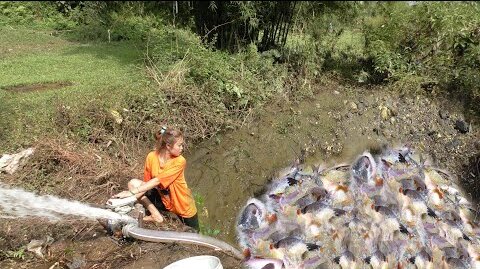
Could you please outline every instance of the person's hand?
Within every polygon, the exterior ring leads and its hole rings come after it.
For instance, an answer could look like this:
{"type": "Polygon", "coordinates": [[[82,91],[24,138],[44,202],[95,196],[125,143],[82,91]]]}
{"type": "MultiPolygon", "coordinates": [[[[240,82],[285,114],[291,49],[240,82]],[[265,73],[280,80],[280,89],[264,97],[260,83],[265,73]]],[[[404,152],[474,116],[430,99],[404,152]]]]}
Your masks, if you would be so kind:
{"type": "Polygon", "coordinates": [[[112,196],[112,198],[125,198],[129,197],[133,195],[130,191],[123,191],[119,193],[112,196]]]}

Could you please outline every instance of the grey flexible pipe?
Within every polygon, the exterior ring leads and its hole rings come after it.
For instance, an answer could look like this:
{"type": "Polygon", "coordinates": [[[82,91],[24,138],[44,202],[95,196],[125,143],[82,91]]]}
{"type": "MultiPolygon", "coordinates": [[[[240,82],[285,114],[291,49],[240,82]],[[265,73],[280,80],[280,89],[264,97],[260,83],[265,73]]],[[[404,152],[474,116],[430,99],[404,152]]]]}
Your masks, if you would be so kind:
{"type": "Polygon", "coordinates": [[[237,258],[241,260],[245,258],[237,249],[225,242],[211,237],[199,234],[194,233],[180,232],[168,231],[152,230],[141,228],[133,224],[129,224],[122,227],[122,232],[125,237],[130,237],[141,240],[152,242],[159,242],[168,243],[177,242],[198,245],[207,247],[230,254],[237,258]]]}

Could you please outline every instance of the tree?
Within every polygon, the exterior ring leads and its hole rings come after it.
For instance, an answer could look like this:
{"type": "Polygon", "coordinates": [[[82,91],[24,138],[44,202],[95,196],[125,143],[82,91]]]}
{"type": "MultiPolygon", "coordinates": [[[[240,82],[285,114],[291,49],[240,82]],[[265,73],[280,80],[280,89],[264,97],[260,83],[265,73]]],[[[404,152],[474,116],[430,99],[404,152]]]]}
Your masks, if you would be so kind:
{"type": "Polygon", "coordinates": [[[230,51],[236,51],[245,45],[251,43],[258,45],[260,51],[264,51],[276,47],[280,47],[284,45],[289,31],[291,27],[292,18],[294,13],[296,2],[292,1],[279,2],[267,1],[249,1],[245,2],[241,1],[193,1],[193,7],[195,22],[197,33],[203,37],[209,42],[215,44],[216,48],[221,49],[226,49],[230,51]]]}

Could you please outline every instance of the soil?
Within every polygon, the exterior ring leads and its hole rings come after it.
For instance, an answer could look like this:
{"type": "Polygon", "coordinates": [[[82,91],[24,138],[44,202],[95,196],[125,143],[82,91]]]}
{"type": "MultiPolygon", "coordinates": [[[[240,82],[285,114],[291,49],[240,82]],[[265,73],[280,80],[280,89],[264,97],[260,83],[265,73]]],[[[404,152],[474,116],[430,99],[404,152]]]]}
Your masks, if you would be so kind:
{"type": "MultiPolygon", "coordinates": [[[[184,154],[188,162],[186,176],[190,188],[204,199],[198,209],[201,223],[208,229],[221,231],[215,237],[237,246],[234,226],[238,212],[248,198],[259,194],[274,175],[298,159],[309,165],[323,163],[330,165],[341,162],[348,162],[365,150],[377,149],[384,144],[407,144],[429,155],[433,164],[452,173],[474,202],[479,202],[478,181],[478,157],[480,152],[478,123],[479,115],[465,117],[462,103],[430,92],[411,94],[381,87],[355,87],[332,80],[327,80],[317,86],[313,96],[299,100],[291,100],[280,97],[258,111],[244,127],[212,138],[193,146],[184,154]],[[464,133],[455,128],[457,120],[468,122],[469,130],[464,133]]],[[[0,246],[4,253],[0,258],[0,268],[161,268],[179,259],[199,255],[213,255],[219,257],[224,268],[242,268],[241,262],[230,256],[213,250],[189,245],[153,243],[138,241],[124,242],[108,235],[98,223],[86,221],[73,221],[58,223],[45,223],[38,220],[15,219],[2,221],[0,225],[0,246]],[[25,252],[22,259],[6,255],[7,251],[15,251],[34,239],[44,239],[47,235],[53,236],[54,241],[49,248],[49,255],[42,259],[29,252],[25,252]]],[[[112,189],[108,185],[104,190],[88,197],[87,201],[99,203],[110,196],[112,189]]],[[[170,219],[165,225],[148,227],[152,229],[184,229],[179,226],[171,225],[170,219]]],[[[21,186],[23,183],[11,177],[4,179],[21,186]]],[[[129,169],[141,173],[141,164],[129,169]]],[[[62,190],[52,189],[52,194],[63,194],[62,190]]],[[[72,193],[72,199],[86,197],[83,192],[78,198],[72,193]]],[[[121,178],[122,184],[126,184],[128,178],[121,178]]]]}
{"type": "Polygon", "coordinates": [[[25,92],[38,91],[47,90],[58,89],[66,87],[71,86],[74,84],[68,81],[64,81],[62,82],[35,83],[33,84],[22,85],[8,86],[2,88],[6,90],[13,92],[25,92]]]}

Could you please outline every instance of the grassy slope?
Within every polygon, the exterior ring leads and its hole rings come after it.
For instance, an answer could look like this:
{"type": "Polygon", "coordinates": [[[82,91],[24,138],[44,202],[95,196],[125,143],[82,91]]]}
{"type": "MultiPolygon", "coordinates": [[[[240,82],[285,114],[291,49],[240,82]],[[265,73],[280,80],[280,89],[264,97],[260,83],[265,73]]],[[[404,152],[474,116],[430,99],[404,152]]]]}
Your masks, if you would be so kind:
{"type": "Polygon", "coordinates": [[[0,68],[1,72],[0,81],[0,117],[0,148],[5,149],[17,147],[25,143],[29,143],[38,136],[50,130],[55,124],[52,120],[56,105],[81,106],[96,98],[101,100],[107,107],[114,106],[128,91],[145,89],[146,85],[145,77],[142,72],[141,51],[132,43],[123,42],[107,43],[89,43],[83,44],[69,42],[59,37],[54,37],[46,31],[39,31],[23,29],[13,29],[12,27],[0,29],[0,68]],[[74,85],[65,88],[38,92],[18,93],[7,92],[3,87],[17,85],[57,81],[70,81],[74,85]]]}

